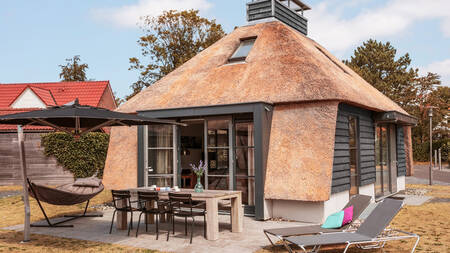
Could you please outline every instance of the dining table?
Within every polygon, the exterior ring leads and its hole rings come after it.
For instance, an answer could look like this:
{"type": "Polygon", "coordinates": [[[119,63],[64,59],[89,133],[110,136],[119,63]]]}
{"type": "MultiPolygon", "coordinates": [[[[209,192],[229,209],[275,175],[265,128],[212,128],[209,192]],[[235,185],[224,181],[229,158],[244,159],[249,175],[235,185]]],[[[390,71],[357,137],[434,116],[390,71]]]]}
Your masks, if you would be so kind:
{"type": "MultiPolygon", "coordinates": [[[[219,202],[222,200],[230,200],[231,204],[231,232],[239,233],[243,231],[243,219],[244,215],[242,203],[241,191],[219,190],[205,190],[202,192],[195,192],[194,189],[186,189],[182,188],[177,191],[159,191],[158,195],[160,199],[164,200],[168,199],[169,192],[174,193],[190,193],[193,201],[204,201],[206,204],[206,225],[207,229],[206,238],[208,240],[215,240],[219,239],[219,202]]],[[[117,214],[117,228],[122,230],[127,229],[127,212],[119,212],[117,214]]],[[[129,188],[132,198],[136,199],[138,191],[146,192],[147,191],[155,191],[155,188],[145,187],[129,188]]],[[[149,214],[147,217],[146,222],[151,223],[153,222],[153,215],[149,214]]],[[[119,205],[126,205],[125,200],[123,203],[119,203],[119,205]]],[[[164,221],[163,217],[160,221],[164,221]]]]}

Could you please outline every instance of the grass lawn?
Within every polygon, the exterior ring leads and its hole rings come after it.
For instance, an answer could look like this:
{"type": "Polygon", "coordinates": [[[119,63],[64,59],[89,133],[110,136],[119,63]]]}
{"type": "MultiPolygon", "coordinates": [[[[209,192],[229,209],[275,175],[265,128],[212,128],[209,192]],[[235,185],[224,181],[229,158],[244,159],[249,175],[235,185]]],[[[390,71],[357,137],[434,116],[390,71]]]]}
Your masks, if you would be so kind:
{"type": "MultiPolygon", "coordinates": [[[[450,252],[450,235],[449,231],[450,225],[450,202],[441,202],[439,203],[429,203],[419,206],[404,206],[400,212],[395,218],[391,224],[393,228],[415,233],[420,235],[420,242],[415,252],[432,252],[439,253],[450,252]]],[[[425,194],[427,195],[439,198],[446,198],[450,199],[450,186],[407,185],[407,188],[417,188],[430,190],[425,194]]],[[[395,241],[387,243],[385,247],[385,252],[405,253],[409,253],[413,245],[413,239],[402,241],[395,241]]],[[[257,252],[257,253],[280,252],[287,252],[283,247],[268,247],[257,252]]],[[[352,247],[348,252],[353,253],[373,253],[384,252],[380,249],[368,250],[360,250],[352,247]]],[[[342,250],[324,250],[322,252],[331,253],[343,252],[342,250]]]]}
{"type": "MultiPolygon", "coordinates": [[[[62,238],[35,234],[31,235],[31,242],[25,244],[19,243],[23,238],[24,233],[4,230],[0,230],[0,252],[92,252],[159,252],[149,250],[104,243],[62,238]]],[[[24,209],[21,195],[12,197],[0,198],[0,212],[1,216],[0,223],[0,227],[5,227],[19,224],[23,224],[23,215],[24,209]]],[[[64,214],[75,213],[83,213],[85,204],[81,204],[72,206],[54,206],[46,203],[42,203],[49,217],[53,217],[60,216],[64,214]]],[[[32,222],[44,219],[43,215],[40,210],[36,200],[30,197],[31,217],[32,222]]],[[[111,201],[111,196],[110,191],[105,190],[90,201],[90,205],[95,205],[111,201]]],[[[22,186],[0,186],[0,192],[22,190],[22,186]]]]}
{"type": "MultiPolygon", "coordinates": [[[[405,206],[397,216],[392,223],[393,227],[399,229],[416,233],[422,237],[416,252],[450,252],[450,233],[447,232],[450,227],[450,202],[439,202],[437,203],[428,203],[421,206],[405,206]]],[[[49,236],[32,234],[32,242],[25,244],[19,243],[23,237],[21,232],[16,232],[0,230],[0,252],[81,252],[158,252],[148,250],[103,243],[61,238],[49,236]]],[[[0,227],[4,227],[23,223],[23,207],[21,196],[14,196],[0,199],[0,227]]],[[[54,206],[47,204],[43,204],[50,217],[60,216],[64,214],[83,211],[84,204],[72,206],[54,206]]],[[[408,185],[407,188],[417,188],[430,190],[425,194],[444,199],[450,199],[450,186],[440,186],[408,185]]],[[[412,240],[406,241],[398,241],[388,243],[385,248],[385,252],[409,252],[413,244],[412,240]]],[[[31,211],[31,222],[44,219],[35,200],[30,197],[31,211]]],[[[91,201],[92,205],[103,203],[111,200],[110,191],[104,191],[91,201]]],[[[287,252],[281,247],[267,247],[258,251],[257,253],[280,252],[287,252]]],[[[353,248],[348,253],[355,253],[364,252],[368,253],[383,252],[380,250],[368,250],[364,251],[353,248]]],[[[0,191],[11,191],[20,190],[21,187],[13,186],[0,187],[0,191]]],[[[342,252],[331,248],[323,251],[329,253],[342,252]]]]}

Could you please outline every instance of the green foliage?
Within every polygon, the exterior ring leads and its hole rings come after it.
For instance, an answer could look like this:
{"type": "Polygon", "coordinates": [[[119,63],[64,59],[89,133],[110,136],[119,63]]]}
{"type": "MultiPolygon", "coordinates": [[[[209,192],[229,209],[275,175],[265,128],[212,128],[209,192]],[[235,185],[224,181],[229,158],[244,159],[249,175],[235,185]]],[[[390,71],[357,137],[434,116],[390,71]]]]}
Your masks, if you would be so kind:
{"type": "Polygon", "coordinates": [[[86,69],[88,69],[88,64],[82,63],[84,64],[79,64],[78,62],[80,61],[80,57],[81,56],[77,55],[70,59],[66,59],[66,65],[59,65],[60,69],[61,67],[61,71],[58,77],[62,78],[62,81],[85,81],[87,80],[86,75],[86,69]]]}
{"type": "Polygon", "coordinates": [[[418,70],[410,68],[411,60],[408,54],[398,57],[396,49],[388,42],[384,43],[373,40],[368,40],[355,50],[353,55],[350,60],[343,61],[368,82],[381,92],[400,105],[407,112],[418,120],[417,126],[412,129],[412,137],[414,152],[414,158],[420,161],[428,160],[427,154],[429,153],[426,143],[429,143],[429,124],[428,111],[430,106],[434,107],[433,112],[432,126],[434,138],[449,139],[449,122],[446,118],[448,114],[450,95],[450,87],[441,86],[440,76],[434,73],[429,73],[423,76],[418,76],[418,70]]]}
{"type": "Polygon", "coordinates": [[[384,94],[401,105],[402,106],[408,105],[415,97],[415,88],[412,82],[417,76],[418,70],[410,68],[411,60],[408,53],[397,58],[397,50],[388,42],[384,43],[370,39],[356,49],[351,57],[350,61],[346,60],[344,62],[368,82],[384,94]]]}
{"type": "MultiPolygon", "coordinates": [[[[427,141],[423,143],[413,143],[413,156],[415,161],[429,161],[429,141],[427,141]]],[[[441,148],[441,155],[442,161],[449,161],[450,139],[450,138],[446,138],[448,139],[444,139],[433,141],[433,152],[438,149],[441,148]]],[[[433,154],[433,160],[434,158],[434,152],[433,154]]]]}
{"type": "Polygon", "coordinates": [[[41,144],[44,148],[44,154],[47,156],[54,156],[61,165],[71,171],[76,178],[80,178],[89,177],[98,172],[97,176],[100,178],[102,177],[106,158],[109,141],[109,135],[104,133],[95,132],[89,133],[81,137],[77,140],[72,135],[65,133],[58,132],[56,133],[43,134],[41,137],[41,144]]]}
{"type": "Polygon", "coordinates": [[[137,42],[141,48],[142,60],[135,57],[129,59],[131,65],[129,70],[135,70],[140,72],[139,80],[132,85],[133,93],[126,98],[128,100],[144,88],[149,86],[169,73],[224,36],[225,34],[220,24],[216,24],[215,20],[210,20],[200,17],[197,10],[177,11],[172,10],[164,12],[161,16],[155,17],[148,16],[142,17],[143,23],[142,29],[144,34],[137,42]]]}

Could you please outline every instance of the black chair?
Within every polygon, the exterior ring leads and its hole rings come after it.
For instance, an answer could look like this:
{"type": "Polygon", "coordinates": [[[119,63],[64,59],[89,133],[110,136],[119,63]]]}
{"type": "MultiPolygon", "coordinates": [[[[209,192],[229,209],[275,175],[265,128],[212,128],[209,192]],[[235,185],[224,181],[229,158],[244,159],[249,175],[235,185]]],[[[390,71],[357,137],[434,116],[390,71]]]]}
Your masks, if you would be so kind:
{"type": "MultiPolygon", "coordinates": [[[[192,200],[191,194],[169,193],[169,214],[172,220],[172,224],[173,234],[175,234],[175,217],[185,217],[185,235],[187,235],[187,218],[190,217],[192,218],[191,229],[190,243],[192,243],[194,223],[195,223],[195,216],[203,216],[204,222],[204,235],[206,239],[206,212],[205,203],[194,204],[192,200]]],[[[170,232],[168,232],[167,239],[168,241],[170,232]]]]}
{"type": "Polygon", "coordinates": [[[142,215],[145,214],[146,231],[148,231],[147,220],[147,214],[152,214],[157,217],[155,218],[156,230],[156,238],[158,241],[159,233],[159,223],[160,215],[163,214],[169,213],[168,205],[168,201],[162,201],[159,199],[158,192],[138,192],[138,197],[139,209],[141,212],[139,216],[137,229],[136,234],[136,238],[138,235],[139,227],[142,215]]]}
{"type": "Polygon", "coordinates": [[[112,220],[109,233],[111,234],[114,221],[115,215],[117,211],[126,212],[131,214],[130,221],[128,228],[128,237],[129,235],[133,225],[133,212],[136,211],[140,211],[136,208],[132,207],[132,203],[138,202],[136,201],[131,201],[131,196],[130,191],[126,190],[111,190],[112,194],[114,207],[115,209],[113,213],[112,220]],[[125,200],[125,206],[119,205],[119,202],[123,202],[121,201],[125,200]]]}

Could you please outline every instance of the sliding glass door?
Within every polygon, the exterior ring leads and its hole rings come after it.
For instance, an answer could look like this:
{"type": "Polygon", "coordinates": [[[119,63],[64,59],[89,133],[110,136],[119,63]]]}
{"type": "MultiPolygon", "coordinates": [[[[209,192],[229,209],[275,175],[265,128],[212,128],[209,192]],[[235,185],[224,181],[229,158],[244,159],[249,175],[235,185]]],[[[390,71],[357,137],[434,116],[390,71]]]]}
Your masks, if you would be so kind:
{"type": "Polygon", "coordinates": [[[148,186],[155,185],[163,187],[168,186],[172,187],[174,184],[174,177],[176,170],[177,162],[175,149],[176,145],[175,130],[176,126],[168,125],[149,125],[147,128],[145,140],[147,149],[145,153],[145,163],[147,166],[146,171],[145,184],[148,186]]]}
{"type": "Polygon", "coordinates": [[[396,126],[391,124],[385,124],[377,126],[376,131],[375,147],[376,149],[376,174],[375,193],[377,197],[384,196],[395,192],[396,190],[397,161],[396,154],[396,126]]]}
{"type": "Polygon", "coordinates": [[[206,142],[207,155],[206,159],[208,162],[208,170],[206,174],[206,181],[207,189],[216,190],[229,190],[232,186],[230,180],[230,169],[232,166],[230,155],[232,154],[231,149],[231,119],[212,119],[210,120],[206,120],[207,138],[206,137],[207,143],[206,142]]]}
{"type": "Polygon", "coordinates": [[[236,186],[235,189],[242,192],[242,200],[243,204],[250,206],[255,206],[255,178],[254,155],[254,137],[253,122],[235,122],[235,182],[236,186]]]}

